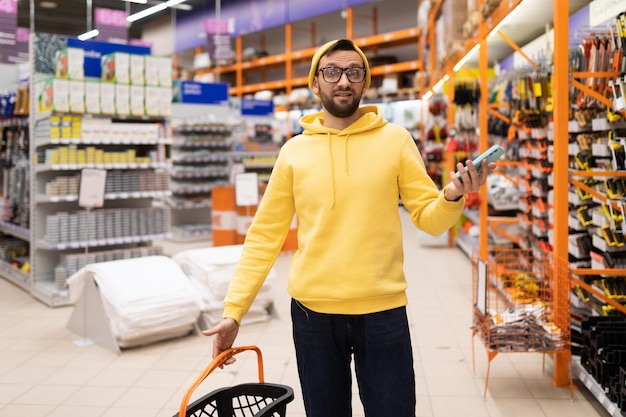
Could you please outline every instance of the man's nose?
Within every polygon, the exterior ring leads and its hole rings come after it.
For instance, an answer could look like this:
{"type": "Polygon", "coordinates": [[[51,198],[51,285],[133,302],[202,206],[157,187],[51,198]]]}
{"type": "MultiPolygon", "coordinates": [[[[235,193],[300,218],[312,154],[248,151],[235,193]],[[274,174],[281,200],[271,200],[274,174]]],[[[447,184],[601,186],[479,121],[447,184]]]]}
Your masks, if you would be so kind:
{"type": "Polygon", "coordinates": [[[351,84],[345,71],[342,71],[339,81],[338,80],[337,84],[346,85],[351,85],[351,84]]]}

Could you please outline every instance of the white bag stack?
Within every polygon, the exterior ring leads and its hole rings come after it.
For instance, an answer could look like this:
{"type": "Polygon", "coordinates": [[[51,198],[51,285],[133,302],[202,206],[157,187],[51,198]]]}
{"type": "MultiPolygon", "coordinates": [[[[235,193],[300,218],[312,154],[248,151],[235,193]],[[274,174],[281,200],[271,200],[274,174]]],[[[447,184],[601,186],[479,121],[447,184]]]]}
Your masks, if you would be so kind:
{"type": "Polygon", "coordinates": [[[130,347],[143,345],[171,338],[184,336],[193,330],[201,313],[201,297],[191,284],[189,279],[176,262],[165,256],[149,256],[139,258],[91,264],[84,267],[68,279],[72,298],[77,298],[82,292],[86,279],[92,278],[98,287],[104,309],[109,320],[111,331],[120,347],[130,347]]]}
{"type": "MultiPolygon", "coordinates": [[[[202,297],[202,314],[205,322],[203,326],[210,327],[220,321],[223,310],[223,302],[236,265],[242,253],[242,245],[231,245],[188,250],[180,252],[172,257],[180,266],[202,297]]],[[[243,319],[241,324],[248,324],[269,319],[273,298],[273,283],[276,278],[276,272],[273,267],[269,273],[248,313],[243,319]]]]}

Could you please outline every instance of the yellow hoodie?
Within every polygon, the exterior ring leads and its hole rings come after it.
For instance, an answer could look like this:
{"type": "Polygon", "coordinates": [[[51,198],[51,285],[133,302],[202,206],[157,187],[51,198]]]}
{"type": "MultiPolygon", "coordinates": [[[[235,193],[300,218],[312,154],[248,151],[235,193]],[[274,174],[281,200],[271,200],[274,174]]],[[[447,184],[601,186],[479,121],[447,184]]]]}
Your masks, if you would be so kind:
{"type": "Polygon", "coordinates": [[[429,234],[440,235],[451,227],[459,217],[464,205],[463,199],[457,202],[447,202],[427,173],[418,149],[407,130],[383,119],[376,106],[362,106],[360,119],[342,131],[323,127],[323,112],[304,116],[300,122],[305,132],[288,141],[281,149],[266,190],[246,238],[241,258],[232,278],[225,301],[224,317],[230,317],[240,323],[280,252],[294,215],[298,218],[298,249],[293,257],[289,273],[288,293],[312,311],[337,314],[363,314],[382,311],[406,305],[403,246],[398,205],[399,195],[415,226],[429,234]]]}

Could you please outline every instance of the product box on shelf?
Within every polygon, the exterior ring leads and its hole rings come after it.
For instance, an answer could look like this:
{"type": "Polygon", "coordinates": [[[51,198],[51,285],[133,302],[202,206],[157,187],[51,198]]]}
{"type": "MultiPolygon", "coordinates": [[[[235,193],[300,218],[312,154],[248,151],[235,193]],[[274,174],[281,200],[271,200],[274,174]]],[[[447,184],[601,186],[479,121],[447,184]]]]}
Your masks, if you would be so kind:
{"type": "Polygon", "coordinates": [[[145,87],[142,85],[130,85],[130,114],[134,116],[141,116],[145,115],[144,99],[145,91],[145,87]]]}
{"type": "Polygon", "coordinates": [[[84,59],[85,57],[84,50],[80,48],[75,48],[69,47],[67,48],[63,48],[56,52],[55,57],[55,74],[57,78],[80,80],[84,79],[84,59]]]}
{"type": "Polygon", "coordinates": [[[159,100],[160,116],[168,117],[172,115],[172,89],[168,87],[159,87],[159,92],[160,96],[159,100]]]}
{"type": "Polygon", "coordinates": [[[157,61],[158,65],[158,78],[159,86],[164,87],[172,87],[172,59],[168,57],[158,57],[157,61]]]}
{"type": "Polygon", "coordinates": [[[116,87],[115,83],[105,82],[101,82],[100,87],[100,101],[101,113],[104,114],[111,115],[115,114],[115,99],[116,93],[115,89],[116,87]]]}
{"type": "Polygon", "coordinates": [[[144,73],[145,77],[145,85],[148,86],[155,86],[153,87],[159,86],[159,61],[158,57],[153,56],[149,55],[145,55],[145,69],[144,73]]]}
{"type": "Polygon", "coordinates": [[[49,76],[41,79],[35,82],[34,86],[35,90],[35,97],[37,97],[37,110],[39,113],[52,111],[65,112],[69,112],[69,80],[56,78],[53,76],[49,76]]]}
{"type": "Polygon", "coordinates": [[[128,84],[130,81],[130,56],[128,53],[120,52],[113,52],[115,53],[106,54],[101,57],[101,76],[102,80],[110,82],[115,82],[124,84],[128,84]]]}
{"type": "Polygon", "coordinates": [[[77,80],[69,79],[69,108],[70,112],[75,113],[85,113],[85,82],[82,80],[77,80]]]}
{"type": "Polygon", "coordinates": [[[145,83],[145,56],[136,54],[130,54],[129,61],[130,80],[130,84],[143,86],[145,83]]]}
{"type": "Polygon", "coordinates": [[[126,84],[116,83],[115,86],[115,104],[116,114],[122,116],[126,116],[130,115],[130,85],[126,84]]]}
{"type": "Polygon", "coordinates": [[[161,91],[159,87],[149,86],[145,86],[145,111],[146,115],[151,116],[160,116],[161,112],[160,103],[161,95],[161,91]]]}
{"type": "Polygon", "coordinates": [[[101,114],[101,105],[100,101],[101,89],[101,84],[100,80],[91,79],[87,79],[85,82],[85,112],[89,114],[101,114]]]}

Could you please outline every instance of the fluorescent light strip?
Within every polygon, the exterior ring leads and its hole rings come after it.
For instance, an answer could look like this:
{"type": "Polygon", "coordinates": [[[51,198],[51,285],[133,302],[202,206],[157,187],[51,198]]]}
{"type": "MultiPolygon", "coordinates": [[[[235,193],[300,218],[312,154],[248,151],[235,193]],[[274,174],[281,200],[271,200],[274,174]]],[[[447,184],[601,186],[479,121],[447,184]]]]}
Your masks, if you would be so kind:
{"type": "Polygon", "coordinates": [[[449,77],[446,73],[446,75],[436,83],[433,87],[433,91],[441,90],[445,82],[449,81],[449,77]]]}
{"type": "Polygon", "coordinates": [[[96,37],[99,33],[99,30],[97,29],[93,29],[93,30],[86,32],[78,36],[78,40],[83,41],[96,37]]]}
{"type": "Polygon", "coordinates": [[[133,3],[143,4],[147,4],[147,0],[121,0],[123,1],[133,3]]]}
{"type": "Polygon", "coordinates": [[[459,70],[471,57],[474,53],[480,49],[480,45],[478,42],[466,55],[461,58],[453,68],[455,72],[459,70]]]}
{"type": "Polygon", "coordinates": [[[133,22],[149,16],[151,15],[167,9],[167,3],[160,3],[160,4],[150,7],[141,11],[128,16],[126,20],[129,22],[133,22]]]}
{"type": "Polygon", "coordinates": [[[131,23],[159,12],[165,10],[169,7],[174,7],[186,1],[187,0],[170,0],[148,8],[136,13],[131,15],[126,18],[127,22],[131,22],[131,23]]]}
{"type": "Polygon", "coordinates": [[[489,37],[491,37],[495,35],[506,24],[512,17],[514,15],[519,12],[521,6],[523,2],[519,4],[512,10],[491,30],[488,36],[489,37]]]}

